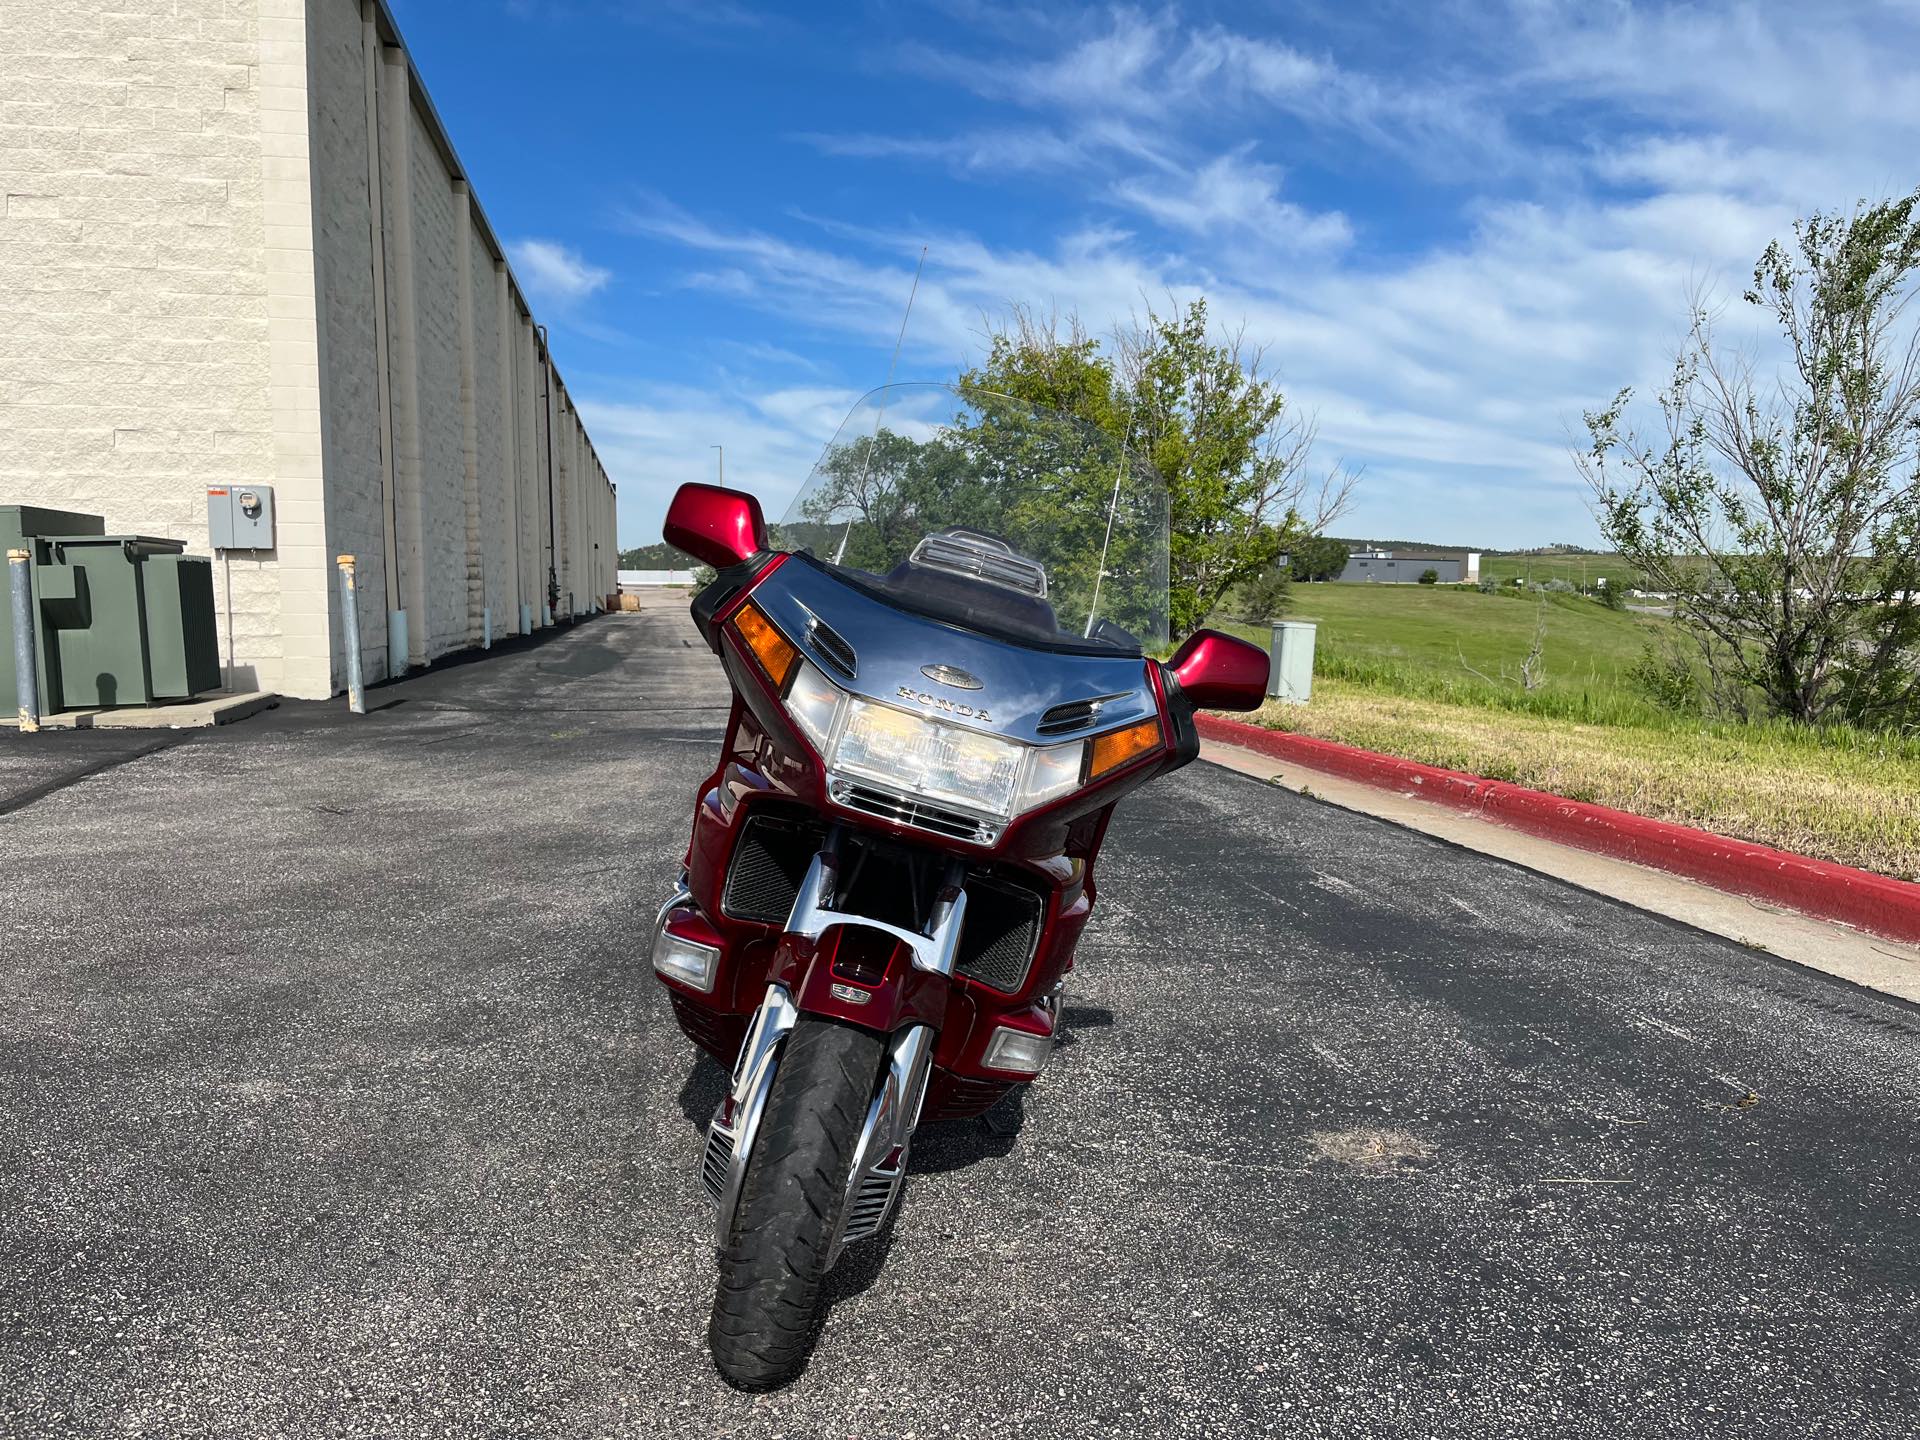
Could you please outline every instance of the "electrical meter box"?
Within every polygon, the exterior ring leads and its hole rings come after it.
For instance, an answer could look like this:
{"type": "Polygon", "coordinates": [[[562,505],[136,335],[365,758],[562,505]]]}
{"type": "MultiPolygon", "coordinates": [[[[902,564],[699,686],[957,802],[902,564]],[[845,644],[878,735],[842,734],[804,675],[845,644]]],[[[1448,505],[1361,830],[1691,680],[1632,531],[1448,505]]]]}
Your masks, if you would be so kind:
{"type": "Polygon", "coordinates": [[[274,508],[272,487],[265,485],[231,485],[211,488],[207,490],[209,546],[216,550],[264,550],[274,548],[274,508]]]}

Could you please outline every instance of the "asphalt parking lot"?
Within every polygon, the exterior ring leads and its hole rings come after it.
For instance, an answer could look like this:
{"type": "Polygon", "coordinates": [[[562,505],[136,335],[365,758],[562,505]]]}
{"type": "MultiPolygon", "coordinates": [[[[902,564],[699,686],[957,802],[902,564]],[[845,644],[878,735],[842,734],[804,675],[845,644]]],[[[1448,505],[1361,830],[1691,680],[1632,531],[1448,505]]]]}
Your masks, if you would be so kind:
{"type": "Polygon", "coordinates": [[[910,1436],[1911,1436],[1920,1432],[1920,1015],[1912,1008],[1486,858],[1200,764],[1128,802],[1102,856],[1101,903],[1071,982],[1068,1042],[1021,1111],[924,1132],[890,1253],[850,1249],[815,1361],[788,1391],[742,1397],[717,1381],[703,1349],[713,1265],[697,1153],[723,1076],[693,1059],[647,969],[642,936],[684,848],[691,802],[726,715],[717,671],[678,607],[619,617],[376,692],[377,714],[303,705],[146,751],[151,735],[0,735],[0,1435],[910,1436]]]}

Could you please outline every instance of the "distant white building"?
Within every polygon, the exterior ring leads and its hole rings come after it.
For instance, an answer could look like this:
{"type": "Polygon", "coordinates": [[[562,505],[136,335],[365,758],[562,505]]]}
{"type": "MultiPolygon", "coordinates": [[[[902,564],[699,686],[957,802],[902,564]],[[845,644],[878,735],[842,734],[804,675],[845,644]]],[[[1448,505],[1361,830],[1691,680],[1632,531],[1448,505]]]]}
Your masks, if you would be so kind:
{"type": "Polygon", "coordinates": [[[1428,569],[1435,573],[1437,583],[1476,583],[1479,579],[1480,552],[1468,552],[1463,556],[1398,555],[1388,551],[1362,551],[1352,554],[1338,580],[1343,583],[1382,583],[1415,584],[1428,569]]]}
{"type": "Polygon", "coordinates": [[[620,593],[630,593],[645,589],[664,586],[692,586],[695,582],[694,572],[690,569],[622,569],[617,572],[617,583],[620,593]]]}

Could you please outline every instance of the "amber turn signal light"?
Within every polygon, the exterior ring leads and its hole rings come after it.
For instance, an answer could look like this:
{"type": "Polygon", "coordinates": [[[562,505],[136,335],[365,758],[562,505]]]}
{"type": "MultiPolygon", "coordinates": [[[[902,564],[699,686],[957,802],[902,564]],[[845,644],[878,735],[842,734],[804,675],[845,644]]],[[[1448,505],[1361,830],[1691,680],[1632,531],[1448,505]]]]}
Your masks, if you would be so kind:
{"type": "Polygon", "coordinates": [[[733,619],[733,625],[762,668],[778,688],[783,686],[797,659],[797,652],[758,607],[749,602],[742,606],[733,619]]]}
{"type": "Polygon", "coordinates": [[[1095,737],[1092,743],[1092,753],[1088,779],[1093,780],[1142,754],[1160,747],[1162,737],[1159,720],[1152,719],[1095,737]]]}

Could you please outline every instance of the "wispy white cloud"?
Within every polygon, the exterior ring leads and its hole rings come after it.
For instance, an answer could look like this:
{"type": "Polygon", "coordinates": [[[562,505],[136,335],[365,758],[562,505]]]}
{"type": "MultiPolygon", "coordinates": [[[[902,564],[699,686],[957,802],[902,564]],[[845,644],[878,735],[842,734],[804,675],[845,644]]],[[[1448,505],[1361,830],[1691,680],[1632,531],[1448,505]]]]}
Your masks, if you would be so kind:
{"type": "Polygon", "coordinates": [[[855,391],[830,387],[740,388],[734,390],[648,385],[643,398],[617,390],[582,397],[579,405],[603,462],[617,478],[623,545],[658,538],[659,522],[674,491],[685,481],[714,481],[723,461],[726,483],[757,495],[770,517],[781,515],[857,396],[855,391]]]}
{"type": "Polygon", "coordinates": [[[1252,159],[1245,148],[1217,157],[1187,175],[1132,176],[1115,185],[1115,195],[1128,205],[1175,229],[1205,236],[1218,235],[1223,229],[1249,232],[1281,251],[1325,251],[1342,247],[1353,237],[1349,221],[1337,211],[1313,213],[1280,198],[1281,169],[1252,159]]]}
{"type": "MultiPolygon", "coordinates": [[[[914,136],[813,134],[802,138],[828,156],[932,165],[986,186],[1010,174],[1055,176],[1067,201],[1051,233],[1016,244],[952,225],[920,226],[905,215],[714,217],[653,199],[634,205],[622,223],[683,253],[685,282],[780,319],[799,333],[890,349],[921,243],[931,246],[906,349],[923,371],[946,372],[978,355],[981,320],[1015,301],[1075,311],[1097,332],[1153,303],[1208,295],[1216,318],[1266,345],[1295,404],[1319,415],[1322,458],[1350,457],[1368,467],[1356,528],[1396,532],[1411,505],[1436,539],[1524,541],[1592,534],[1566,450],[1580,413],[1626,383],[1658,383],[1691,286],[1717,280],[1735,292],[1760,249],[1802,212],[1911,188],[1920,140],[1920,12],[1883,5],[1715,11],[1673,5],[1519,0],[1497,13],[1402,11],[1446,34],[1449,60],[1371,71],[1279,24],[1262,35],[1135,8],[1037,12],[1030,27],[1000,16],[989,47],[892,51],[915,76],[993,101],[995,121],[914,136]],[[1375,243],[1376,207],[1313,203],[1293,189],[1301,135],[1419,188],[1432,216],[1400,210],[1391,247],[1375,243]]],[[[707,415],[691,402],[665,409],[698,466],[694,430],[726,420],[792,485],[810,462],[838,393],[768,389],[707,415]]]]}
{"type": "Polygon", "coordinates": [[[916,72],[1032,112],[1068,117],[1068,127],[1096,116],[1137,129],[1151,124],[1162,129],[1213,120],[1257,125],[1264,119],[1286,117],[1393,149],[1423,170],[1515,162],[1504,118],[1488,93],[1492,86],[1431,80],[1417,70],[1384,79],[1274,38],[1235,31],[1222,25],[1184,26],[1172,10],[1153,14],[1118,6],[1080,20],[1082,32],[1051,56],[1024,58],[915,45],[901,48],[897,60],[916,72]]]}
{"type": "Polygon", "coordinates": [[[608,269],[589,263],[575,249],[551,240],[529,238],[507,243],[506,248],[520,278],[536,299],[546,299],[564,304],[584,299],[606,286],[613,276],[608,269]]]}

